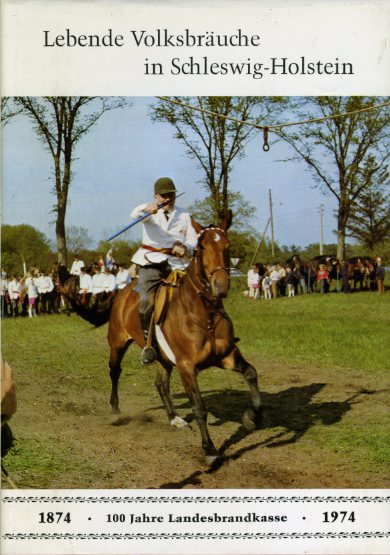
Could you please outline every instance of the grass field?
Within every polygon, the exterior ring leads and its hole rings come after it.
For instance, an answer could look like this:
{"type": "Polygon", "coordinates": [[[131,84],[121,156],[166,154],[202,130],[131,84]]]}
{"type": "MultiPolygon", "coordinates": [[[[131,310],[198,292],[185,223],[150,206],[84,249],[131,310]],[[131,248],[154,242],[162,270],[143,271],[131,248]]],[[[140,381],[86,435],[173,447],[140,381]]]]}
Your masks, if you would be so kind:
{"type": "MultiPolygon", "coordinates": [[[[199,434],[195,425],[188,432],[170,429],[154,384],[155,367],[141,367],[138,347],[132,346],[124,360],[120,391],[123,416],[115,421],[108,419],[110,383],[108,375],[107,326],[95,329],[75,315],[41,316],[35,319],[9,319],[2,323],[3,354],[13,368],[18,394],[18,411],[11,422],[17,444],[5,459],[7,470],[20,487],[46,488],[199,487],[224,488],[255,487],[386,487],[388,483],[389,451],[389,414],[388,409],[390,296],[365,292],[348,295],[332,293],[324,296],[317,294],[270,300],[250,301],[235,287],[224,305],[234,322],[242,353],[257,367],[265,408],[264,422],[252,435],[244,432],[239,420],[248,402],[247,388],[239,375],[212,369],[201,373],[199,381],[210,415],[210,432],[222,454],[221,465],[211,472],[202,463],[199,434]]],[[[174,403],[183,417],[191,411],[179,379],[175,372],[172,383],[174,403]]]]}

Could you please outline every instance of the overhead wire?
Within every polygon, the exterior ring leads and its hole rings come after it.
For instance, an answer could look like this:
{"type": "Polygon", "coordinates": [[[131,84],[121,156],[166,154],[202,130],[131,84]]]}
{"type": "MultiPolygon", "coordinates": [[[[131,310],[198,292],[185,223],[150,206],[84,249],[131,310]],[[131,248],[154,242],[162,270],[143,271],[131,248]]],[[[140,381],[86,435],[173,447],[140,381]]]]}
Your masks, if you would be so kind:
{"type": "Polygon", "coordinates": [[[266,125],[262,125],[252,122],[246,120],[242,120],[216,112],[188,104],[168,97],[156,96],[158,99],[178,105],[182,107],[197,111],[241,124],[249,125],[260,130],[265,130],[267,129],[271,131],[285,127],[299,125],[324,121],[329,119],[333,119],[370,111],[383,108],[383,107],[390,106],[390,101],[379,105],[371,106],[347,112],[332,115],[292,122],[266,125]]]}
{"type": "Polygon", "coordinates": [[[288,127],[302,125],[309,123],[316,123],[324,121],[366,112],[383,108],[390,105],[390,101],[378,105],[372,106],[337,114],[291,122],[278,124],[262,125],[252,122],[246,120],[242,120],[216,112],[188,104],[168,97],[160,96],[155,96],[160,100],[181,106],[182,107],[217,117],[237,123],[251,126],[259,130],[263,131],[264,137],[263,150],[267,152],[270,147],[268,141],[268,135],[269,131],[276,132],[284,127],[288,127]]]}
{"type": "MultiPolygon", "coordinates": [[[[246,120],[242,120],[203,108],[191,105],[169,97],[160,96],[156,96],[157,99],[177,105],[188,109],[217,117],[237,123],[251,126],[259,130],[263,131],[263,135],[264,141],[263,146],[263,150],[267,152],[270,148],[268,142],[268,135],[269,131],[276,132],[285,127],[297,126],[312,123],[317,123],[328,120],[368,112],[390,106],[390,101],[378,105],[370,106],[342,113],[291,122],[278,124],[262,125],[252,122],[246,120]]],[[[284,222],[301,216],[298,214],[285,217],[284,222]]]]}

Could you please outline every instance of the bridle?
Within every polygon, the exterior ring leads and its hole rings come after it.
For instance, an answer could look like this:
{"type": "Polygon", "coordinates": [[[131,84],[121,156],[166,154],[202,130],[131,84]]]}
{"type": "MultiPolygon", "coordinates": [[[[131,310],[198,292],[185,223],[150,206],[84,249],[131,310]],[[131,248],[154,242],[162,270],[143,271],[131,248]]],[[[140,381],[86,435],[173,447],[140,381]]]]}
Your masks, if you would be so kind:
{"type": "Polygon", "coordinates": [[[219,299],[211,294],[211,288],[210,281],[213,275],[218,271],[224,271],[229,275],[229,268],[221,265],[217,266],[207,273],[203,269],[204,277],[202,274],[202,267],[200,258],[200,245],[199,243],[204,233],[211,230],[216,230],[226,236],[226,232],[221,228],[212,226],[202,229],[198,236],[198,244],[194,253],[195,265],[195,275],[201,286],[200,289],[193,280],[187,271],[187,276],[189,281],[197,294],[207,300],[212,302],[219,299]]]}

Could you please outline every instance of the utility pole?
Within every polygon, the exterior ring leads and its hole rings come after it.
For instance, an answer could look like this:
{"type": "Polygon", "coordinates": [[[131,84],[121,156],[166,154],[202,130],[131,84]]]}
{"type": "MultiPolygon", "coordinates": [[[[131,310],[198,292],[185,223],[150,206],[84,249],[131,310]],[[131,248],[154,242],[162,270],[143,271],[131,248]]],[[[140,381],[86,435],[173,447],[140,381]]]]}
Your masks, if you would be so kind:
{"type": "Polygon", "coordinates": [[[271,253],[273,257],[275,255],[274,238],[274,226],[273,219],[272,202],[272,198],[271,189],[269,189],[269,195],[270,213],[271,233],[271,253]]]}
{"type": "Polygon", "coordinates": [[[255,252],[252,259],[248,269],[252,266],[255,261],[258,251],[266,233],[268,227],[270,223],[271,218],[269,218],[263,233],[260,239],[255,252]]]}
{"type": "Polygon", "coordinates": [[[320,239],[319,254],[322,255],[323,255],[323,221],[324,205],[322,204],[321,203],[319,208],[320,220],[320,239]]]}

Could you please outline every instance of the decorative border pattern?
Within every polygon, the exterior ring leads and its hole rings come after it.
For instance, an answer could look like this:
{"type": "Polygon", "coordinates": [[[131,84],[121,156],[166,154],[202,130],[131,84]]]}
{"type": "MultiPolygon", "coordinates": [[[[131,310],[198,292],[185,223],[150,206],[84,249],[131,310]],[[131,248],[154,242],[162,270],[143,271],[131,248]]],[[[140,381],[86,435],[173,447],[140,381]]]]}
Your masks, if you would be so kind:
{"type": "Polygon", "coordinates": [[[341,503],[386,503],[390,501],[390,496],[313,496],[283,496],[273,497],[251,496],[223,496],[219,497],[207,496],[192,496],[184,497],[174,496],[170,497],[138,496],[115,496],[111,497],[101,496],[78,496],[74,497],[70,496],[49,497],[41,496],[15,496],[13,497],[3,496],[3,503],[101,503],[150,503],[154,504],[169,503],[267,503],[332,503],[336,502],[341,503]]]}
{"type": "Polygon", "coordinates": [[[356,539],[385,538],[390,537],[390,532],[329,532],[325,533],[319,532],[307,533],[215,533],[208,533],[116,533],[53,533],[5,534],[2,539],[9,540],[117,540],[165,540],[169,539],[182,540],[201,540],[206,539],[217,540],[262,540],[285,539],[356,539]]]}

